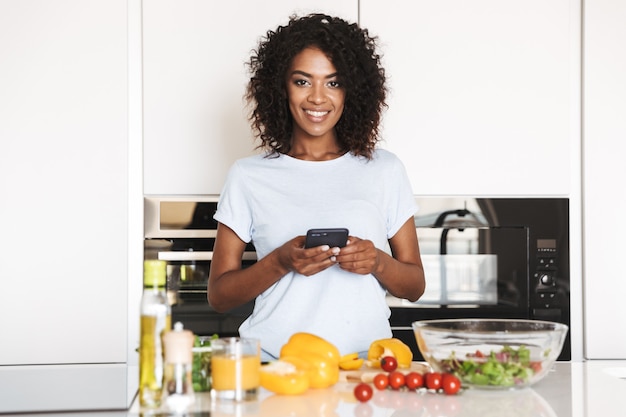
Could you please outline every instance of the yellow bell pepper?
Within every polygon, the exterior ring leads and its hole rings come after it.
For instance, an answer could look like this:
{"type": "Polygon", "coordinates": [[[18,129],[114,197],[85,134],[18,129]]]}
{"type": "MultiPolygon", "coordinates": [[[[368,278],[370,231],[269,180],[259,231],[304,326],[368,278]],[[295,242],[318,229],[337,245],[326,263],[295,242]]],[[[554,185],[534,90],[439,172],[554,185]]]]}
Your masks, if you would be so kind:
{"type": "Polygon", "coordinates": [[[360,369],[364,362],[364,359],[358,357],[358,353],[353,353],[342,356],[339,361],[339,368],[343,370],[353,370],[360,369]]]}
{"type": "Polygon", "coordinates": [[[396,358],[399,368],[409,368],[413,358],[413,354],[409,346],[397,338],[389,338],[385,339],[381,339],[373,342],[368,351],[368,365],[372,367],[381,368],[381,359],[387,356],[392,356],[396,358]]]}
{"type": "Polygon", "coordinates": [[[277,394],[286,395],[296,395],[301,394],[308,390],[309,386],[309,380],[308,367],[304,369],[290,362],[279,360],[262,366],[260,373],[260,385],[264,388],[277,394]]]}
{"type": "Polygon", "coordinates": [[[295,333],[281,349],[280,355],[280,359],[293,363],[297,366],[304,367],[304,363],[308,364],[309,384],[311,388],[326,388],[335,384],[339,378],[339,363],[340,355],[339,351],[333,344],[318,336],[308,333],[295,333]]]}
{"type": "Polygon", "coordinates": [[[318,336],[310,333],[299,332],[292,335],[287,343],[281,349],[280,356],[298,356],[300,353],[307,352],[319,354],[338,364],[340,357],[339,350],[333,344],[318,336]]]}

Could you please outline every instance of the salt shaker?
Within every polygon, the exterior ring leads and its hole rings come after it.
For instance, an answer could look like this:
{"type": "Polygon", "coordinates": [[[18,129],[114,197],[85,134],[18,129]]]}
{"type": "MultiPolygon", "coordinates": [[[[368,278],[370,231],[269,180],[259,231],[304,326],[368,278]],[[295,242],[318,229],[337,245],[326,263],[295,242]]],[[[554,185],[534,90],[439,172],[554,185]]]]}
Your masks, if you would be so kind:
{"type": "Polygon", "coordinates": [[[165,364],[162,403],[168,410],[174,413],[185,413],[194,401],[194,394],[192,380],[192,351],[194,340],[194,336],[191,331],[183,329],[183,323],[176,322],[173,330],[164,334],[165,364]]]}

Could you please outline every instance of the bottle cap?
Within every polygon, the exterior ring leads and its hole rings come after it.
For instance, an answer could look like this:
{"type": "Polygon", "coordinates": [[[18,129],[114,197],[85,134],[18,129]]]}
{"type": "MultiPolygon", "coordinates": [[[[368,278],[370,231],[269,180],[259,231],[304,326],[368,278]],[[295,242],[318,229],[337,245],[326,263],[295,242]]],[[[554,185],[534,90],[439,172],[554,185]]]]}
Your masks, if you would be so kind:
{"type": "Polygon", "coordinates": [[[166,282],[166,262],[162,260],[145,260],[144,263],[144,278],[143,282],[145,286],[165,286],[166,282]]]}
{"type": "Polygon", "coordinates": [[[163,337],[165,352],[165,362],[175,364],[191,364],[193,359],[193,353],[194,335],[191,331],[183,329],[183,324],[180,322],[176,322],[173,330],[165,333],[163,337]]]}

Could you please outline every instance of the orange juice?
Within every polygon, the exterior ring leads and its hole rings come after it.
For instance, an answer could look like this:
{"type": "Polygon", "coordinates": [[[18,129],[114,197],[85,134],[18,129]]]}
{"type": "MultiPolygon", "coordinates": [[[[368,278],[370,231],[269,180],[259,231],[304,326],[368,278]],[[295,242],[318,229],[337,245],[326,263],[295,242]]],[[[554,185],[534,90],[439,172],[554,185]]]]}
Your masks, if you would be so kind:
{"type": "Polygon", "coordinates": [[[238,358],[228,355],[213,355],[211,361],[212,388],[216,390],[246,390],[258,388],[260,384],[260,360],[258,356],[254,355],[244,355],[238,358]]]}

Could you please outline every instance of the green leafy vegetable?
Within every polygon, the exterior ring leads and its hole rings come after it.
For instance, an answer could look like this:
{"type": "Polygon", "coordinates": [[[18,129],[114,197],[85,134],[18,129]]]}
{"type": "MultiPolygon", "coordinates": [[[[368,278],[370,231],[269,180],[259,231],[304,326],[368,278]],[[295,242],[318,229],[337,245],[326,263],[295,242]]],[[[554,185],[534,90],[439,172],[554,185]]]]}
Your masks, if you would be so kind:
{"type": "Polygon", "coordinates": [[[196,336],[195,336],[193,353],[192,372],[192,378],[193,388],[195,392],[209,391],[211,388],[210,378],[211,374],[211,349],[210,351],[211,341],[219,337],[216,333],[209,338],[196,336]]]}
{"type": "Polygon", "coordinates": [[[541,370],[541,363],[530,361],[530,350],[523,345],[516,349],[505,345],[499,352],[492,351],[487,355],[480,351],[468,354],[462,359],[457,358],[454,352],[446,359],[441,362],[443,371],[453,373],[464,382],[474,385],[510,387],[518,385],[526,385],[536,373],[541,370]]]}

